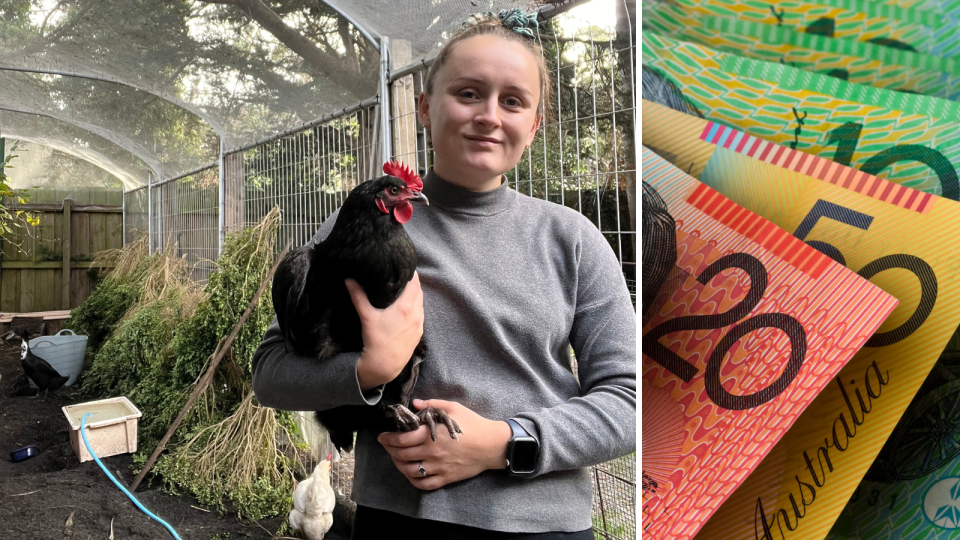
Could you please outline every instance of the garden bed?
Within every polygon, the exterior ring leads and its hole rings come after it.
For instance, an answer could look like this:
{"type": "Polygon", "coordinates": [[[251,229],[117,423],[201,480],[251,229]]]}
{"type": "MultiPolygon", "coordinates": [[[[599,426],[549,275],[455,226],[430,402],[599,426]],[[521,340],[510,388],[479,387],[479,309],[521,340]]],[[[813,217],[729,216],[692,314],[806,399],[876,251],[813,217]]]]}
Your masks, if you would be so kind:
{"type": "MultiPolygon", "coordinates": [[[[72,538],[110,538],[111,519],[116,539],[163,539],[172,538],[164,528],[137,509],[109,480],[94,462],[80,464],[69,444],[69,428],[60,407],[83,400],[74,398],[75,390],[68,387],[50,395],[46,402],[28,397],[9,397],[14,381],[22,373],[19,363],[19,347],[0,344],[0,467],[0,537],[22,540],[64,538],[67,519],[73,513],[72,538]],[[30,444],[36,445],[41,452],[38,456],[19,463],[11,463],[8,452],[30,444]]],[[[204,508],[191,497],[173,495],[146,485],[136,494],[142,504],[173,526],[184,540],[236,539],[241,538],[270,539],[285,518],[277,517],[255,522],[247,520],[240,521],[231,513],[221,516],[204,508]]],[[[127,486],[132,480],[131,455],[123,454],[103,459],[104,464],[127,486]]],[[[326,538],[333,540],[350,537],[333,531],[326,538]]]]}

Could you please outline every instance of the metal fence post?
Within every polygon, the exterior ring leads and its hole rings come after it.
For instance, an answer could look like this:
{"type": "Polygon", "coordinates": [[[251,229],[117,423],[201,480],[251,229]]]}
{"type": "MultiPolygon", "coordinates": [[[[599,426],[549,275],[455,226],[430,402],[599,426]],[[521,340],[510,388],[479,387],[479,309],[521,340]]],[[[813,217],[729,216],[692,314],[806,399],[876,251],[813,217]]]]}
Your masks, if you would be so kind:
{"type": "Polygon", "coordinates": [[[225,236],[225,157],[226,145],[225,140],[222,136],[220,139],[219,170],[218,195],[218,248],[217,252],[218,256],[221,254],[225,236]]]}
{"type": "Polygon", "coordinates": [[[125,246],[127,243],[127,213],[126,209],[127,191],[124,191],[122,195],[122,246],[125,246]]]}
{"type": "Polygon", "coordinates": [[[389,81],[390,73],[390,38],[386,36],[380,36],[380,120],[382,157],[381,161],[385,162],[391,159],[392,155],[391,142],[392,144],[392,134],[390,122],[390,85],[389,81]]]}
{"type": "Polygon", "coordinates": [[[147,188],[148,192],[148,210],[147,214],[148,222],[148,254],[152,254],[153,240],[153,215],[152,192],[152,173],[148,173],[148,184],[147,188]]]}

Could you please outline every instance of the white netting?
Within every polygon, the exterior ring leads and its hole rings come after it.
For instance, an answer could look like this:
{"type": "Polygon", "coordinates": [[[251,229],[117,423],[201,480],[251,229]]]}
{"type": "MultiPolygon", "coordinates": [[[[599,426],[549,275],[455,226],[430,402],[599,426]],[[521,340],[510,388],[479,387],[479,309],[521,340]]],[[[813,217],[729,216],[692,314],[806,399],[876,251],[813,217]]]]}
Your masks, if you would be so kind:
{"type": "Polygon", "coordinates": [[[9,185],[15,189],[27,189],[38,186],[63,190],[77,194],[84,192],[91,188],[113,188],[119,191],[122,186],[120,180],[105,170],[88,161],[50,147],[29,142],[19,141],[15,147],[11,144],[6,145],[6,153],[11,153],[17,156],[11,167],[7,167],[4,172],[8,177],[9,185]]]}
{"type": "MultiPolygon", "coordinates": [[[[377,94],[379,54],[374,43],[382,35],[410,44],[409,54],[395,58],[394,68],[437,52],[444,39],[472,13],[518,7],[530,11],[548,2],[541,0],[419,0],[407,1],[233,0],[169,2],[165,0],[25,0],[0,3],[0,110],[43,114],[112,142],[148,166],[139,172],[120,165],[107,169],[127,183],[145,184],[148,170],[157,178],[169,178],[215,160],[222,137],[228,149],[264,139],[377,94]]],[[[60,137],[33,133],[28,141],[55,140],[59,149],[79,155],[90,154],[60,137]]],[[[0,124],[3,135],[12,136],[11,130],[0,124]]]]}
{"type": "MultiPolygon", "coordinates": [[[[407,40],[411,45],[411,61],[431,56],[439,50],[448,37],[460,29],[461,23],[471,15],[480,12],[498,12],[502,9],[520,8],[526,11],[531,11],[543,5],[562,2],[527,0],[412,0],[402,1],[350,0],[330,0],[329,2],[361,27],[369,31],[373,37],[388,36],[392,40],[407,40]]],[[[397,69],[403,65],[394,65],[397,69]]]]}
{"type": "MultiPolygon", "coordinates": [[[[9,111],[0,109],[0,135],[10,140],[27,142],[48,147],[89,162],[106,171],[122,182],[127,190],[145,182],[151,170],[150,166],[131,152],[109,140],[81,127],[50,117],[9,111]]],[[[58,171],[56,161],[36,166],[34,170],[47,172],[58,171]]],[[[41,177],[33,177],[21,175],[19,181],[27,185],[35,185],[42,184],[41,177]]],[[[13,166],[18,166],[15,159],[13,166]]]]}
{"type": "MultiPolygon", "coordinates": [[[[33,0],[0,4],[0,102],[2,109],[31,113],[39,112],[93,131],[141,158],[159,176],[170,177],[216,159],[220,135],[229,149],[264,138],[376,94],[379,56],[374,47],[329,7],[317,1],[261,2],[257,0],[237,0],[234,5],[158,0],[33,0]]],[[[145,173],[134,180],[141,184],[147,181],[145,173]]]]}

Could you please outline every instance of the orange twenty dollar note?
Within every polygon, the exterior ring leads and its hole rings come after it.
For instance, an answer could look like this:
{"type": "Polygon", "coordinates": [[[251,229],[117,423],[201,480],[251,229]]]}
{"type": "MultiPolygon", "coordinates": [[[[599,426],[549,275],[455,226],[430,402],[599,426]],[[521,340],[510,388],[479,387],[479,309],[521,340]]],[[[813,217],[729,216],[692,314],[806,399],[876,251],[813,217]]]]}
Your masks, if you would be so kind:
{"type": "MultiPolygon", "coordinates": [[[[813,399],[870,337],[898,303],[896,299],[768,221],[738,206],[645,148],[643,152],[643,308],[642,443],[642,526],[646,538],[677,540],[688,539],[752,471],[813,399]]],[[[884,384],[878,371],[875,384],[884,384]]]]}
{"type": "MultiPolygon", "coordinates": [[[[909,188],[821,158],[752,137],[748,134],[643,100],[643,142],[714,189],[846,265],[900,300],[900,304],[866,345],[819,394],[746,481],[720,507],[700,532],[704,538],[747,538],[757,540],[823,540],[849,500],[859,504],[865,497],[868,508],[881,506],[879,496],[886,496],[885,509],[901,511],[910,499],[903,489],[855,491],[868,470],[884,481],[949,462],[955,436],[956,415],[947,404],[925,410],[924,422],[932,422],[936,445],[925,455],[926,432],[913,426],[893,431],[935,364],[946,369],[937,361],[960,322],[957,242],[960,238],[960,203],[909,188]],[[910,451],[893,455],[879,453],[893,432],[894,444],[910,451]],[[876,369],[886,382],[878,386],[876,369]]],[[[876,538],[915,538],[919,521],[906,534],[886,535],[870,525],[876,538]]],[[[911,155],[900,153],[896,158],[910,165],[911,155]]],[[[917,493],[912,505],[924,494],[917,493]]]]}

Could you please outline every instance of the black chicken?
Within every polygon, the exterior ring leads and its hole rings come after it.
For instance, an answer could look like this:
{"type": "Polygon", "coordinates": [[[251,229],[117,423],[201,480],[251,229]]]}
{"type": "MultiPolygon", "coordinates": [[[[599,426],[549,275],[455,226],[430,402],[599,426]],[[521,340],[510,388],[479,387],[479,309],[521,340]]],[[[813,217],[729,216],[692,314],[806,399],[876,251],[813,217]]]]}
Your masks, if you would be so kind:
{"type": "MultiPolygon", "coordinates": [[[[21,341],[21,365],[25,373],[44,393],[44,402],[50,390],[56,391],[68,381],[70,377],[62,376],[46,361],[30,352],[27,329],[16,327],[3,338],[8,341],[14,337],[19,337],[21,341]]],[[[40,396],[39,390],[34,397],[40,396]]]]}
{"type": "MultiPolygon", "coordinates": [[[[417,265],[416,249],[402,226],[413,216],[412,202],[429,203],[421,192],[423,184],[419,177],[405,166],[389,162],[384,165],[385,176],[362,183],[354,189],[343,203],[333,229],[324,241],[311,247],[305,246],[291,251],[278,266],[272,288],[272,299],[287,350],[322,360],[342,352],[361,351],[363,346],[360,320],[344,282],[347,277],[360,283],[374,308],[384,309],[393,303],[413,276],[417,265]]],[[[415,414],[409,410],[413,389],[426,351],[422,339],[412,357],[398,377],[386,385],[378,406],[342,406],[317,413],[317,419],[330,433],[331,441],[338,449],[350,451],[353,445],[353,433],[362,428],[372,428],[380,432],[393,430],[412,431],[424,423],[429,425],[434,442],[437,422],[444,423],[453,438],[462,431],[443,410],[428,408],[415,414]]]]}

